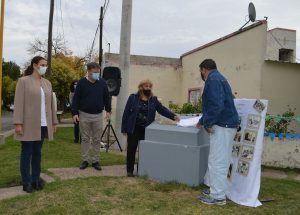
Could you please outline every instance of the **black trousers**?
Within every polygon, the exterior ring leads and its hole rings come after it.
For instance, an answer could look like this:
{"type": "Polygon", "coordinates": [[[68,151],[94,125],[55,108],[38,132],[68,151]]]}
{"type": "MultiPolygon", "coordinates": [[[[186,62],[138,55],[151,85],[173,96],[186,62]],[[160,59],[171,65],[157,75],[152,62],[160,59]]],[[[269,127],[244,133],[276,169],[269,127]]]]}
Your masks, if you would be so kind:
{"type": "Polygon", "coordinates": [[[145,128],[143,127],[141,128],[135,128],[133,134],[128,134],[127,137],[127,172],[128,172],[132,173],[134,170],[135,156],[138,144],[140,140],[144,140],[145,138],[145,128]]]}

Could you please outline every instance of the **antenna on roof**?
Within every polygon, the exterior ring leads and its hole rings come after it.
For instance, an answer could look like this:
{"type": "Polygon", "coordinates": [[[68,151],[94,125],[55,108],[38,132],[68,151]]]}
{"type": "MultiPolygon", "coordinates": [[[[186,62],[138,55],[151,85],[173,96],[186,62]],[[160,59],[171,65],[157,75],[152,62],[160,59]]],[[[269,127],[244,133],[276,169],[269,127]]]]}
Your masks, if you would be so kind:
{"type": "Polygon", "coordinates": [[[254,4],[251,2],[250,2],[248,6],[248,14],[249,20],[238,30],[242,30],[244,26],[245,27],[251,20],[251,22],[255,22],[256,20],[256,12],[254,4]]]}

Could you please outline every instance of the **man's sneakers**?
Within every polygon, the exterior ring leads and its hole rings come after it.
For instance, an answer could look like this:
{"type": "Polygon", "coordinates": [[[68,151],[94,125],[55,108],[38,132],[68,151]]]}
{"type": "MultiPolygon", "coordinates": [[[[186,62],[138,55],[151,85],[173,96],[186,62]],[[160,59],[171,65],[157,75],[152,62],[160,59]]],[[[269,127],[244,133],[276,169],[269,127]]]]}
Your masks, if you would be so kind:
{"type": "Polygon", "coordinates": [[[210,195],[210,189],[208,188],[209,189],[204,189],[202,192],[203,195],[208,196],[210,195]]]}
{"type": "Polygon", "coordinates": [[[208,196],[209,197],[200,197],[199,200],[201,203],[209,205],[225,205],[226,203],[226,199],[214,199],[208,196]]]}
{"type": "Polygon", "coordinates": [[[92,168],[93,166],[95,170],[96,168],[96,170],[101,171],[102,169],[99,163],[100,162],[94,162],[96,163],[92,163],[92,168]]]}
{"type": "Polygon", "coordinates": [[[83,170],[87,168],[89,164],[88,163],[87,161],[83,161],[81,165],[80,164],[80,169],[83,170]]]}

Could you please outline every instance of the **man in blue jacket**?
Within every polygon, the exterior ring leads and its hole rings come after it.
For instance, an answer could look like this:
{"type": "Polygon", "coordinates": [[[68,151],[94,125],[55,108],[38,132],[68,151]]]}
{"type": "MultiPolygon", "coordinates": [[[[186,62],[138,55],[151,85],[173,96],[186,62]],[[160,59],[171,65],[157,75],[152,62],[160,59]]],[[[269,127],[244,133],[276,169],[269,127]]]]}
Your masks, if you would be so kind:
{"type": "Polygon", "coordinates": [[[207,175],[210,188],[211,189],[202,191],[206,197],[200,197],[200,202],[207,204],[213,204],[222,205],[226,204],[226,198],[225,193],[227,186],[227,176],[232,150],[234,136],[235,136],[239,122],[238,114],[234,104],[233,97],[230,85],[221,73],[217,69],[216,63],[211,59],[205,59],[200,65],[200,70],[203,81],[205,81],[205,85],[202,97],[203,107],[203,115],[197,124],[197,128],[204,128],[210,135],[210,148],[208,162],[208,168],[207,175]]]}

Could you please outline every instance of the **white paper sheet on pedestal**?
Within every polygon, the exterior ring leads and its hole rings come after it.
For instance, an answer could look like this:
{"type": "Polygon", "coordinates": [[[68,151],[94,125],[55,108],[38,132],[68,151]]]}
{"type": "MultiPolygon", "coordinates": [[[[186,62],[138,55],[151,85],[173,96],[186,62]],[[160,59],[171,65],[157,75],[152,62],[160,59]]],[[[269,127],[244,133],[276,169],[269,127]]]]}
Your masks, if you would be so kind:
{"type": "Polygon", "coordinates": [[[186,119],[181,119],[180,122],[177,123],[177,125],[183,127],[187,127],[196,126],[196,124],[200,121],[198,120],[202,117],[200,116],[198,117],[194,117],[186,119]]]}

